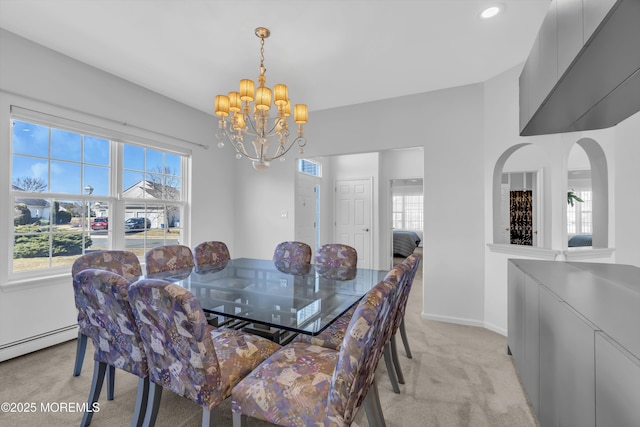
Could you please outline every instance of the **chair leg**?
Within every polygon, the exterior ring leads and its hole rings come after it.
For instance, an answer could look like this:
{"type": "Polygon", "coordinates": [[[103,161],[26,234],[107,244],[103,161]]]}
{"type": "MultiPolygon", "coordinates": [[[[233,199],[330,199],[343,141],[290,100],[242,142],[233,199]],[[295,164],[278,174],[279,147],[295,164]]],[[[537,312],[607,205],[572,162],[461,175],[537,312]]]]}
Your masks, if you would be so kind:
{"type": "Polygon", "coordinates": [[[202,422],[201,426],[204,427],[214,427],[215,424],[213,411],[215,408],[208,410],[205,408],[203,408],[202,422]]]}
{"type": "Polygon", "coordinates": [[[394,393],[399,394],[400,390],[396,377],[395,373],[395,369],[393,363],[390,352],[390,345],[387,343],[384,348],[384,357],[385,363],[394,393]]]}
{"type": "Polygon", "coordinates": [[[409,343],[407,338],[405,326],[404,317],[402,319],[399,327],[403,344],[404,345],[407,357],[411,359],[412,358],[411,349],[410,351],[409,343]]]}
{"type": "Polygon", "coordinates": [[[149,386],[149,390],[147,402],[147,406],[144,419],[143,426],[146,427],[154,427],[158,413],[163,387],[150,381],[149,386]]]}
{"type": "Polygon", "coordinates": [[[378,390],[376,382],[374,378],[374,381],[371,385],[364,399],[365,410],[367,417],[368,423],[370,427],[386,427],[386,424],[380,403],[378,390]]]}
{"type": "Polygon", "coordinates": [[[142,427],[147,407],[149,391],[149,385],[150,383],[148,377],[144,378],[139,378],[136,396],[135,408],[134,413],[131,424],[131,427],[142,427]]]}
{"type": "Polygon", "coordinates": [[[84,334],[82,332],[78,332],[76,355],[73,373],[73,376],[79,376],[81,372],[86,350],[87,342],[88,337],[84,334]]]}
{"type": "Polygon", "coordinates": [[[399,360],[397,351],[397,347],[395,338],[395,334],[393,334],[390,339],[391,353],[393,364],[395,368],[397,379],[400,384],[405,384],[405,382],[403,374],[399,360]]]}
{"type": "Polygon", "coordinates": [[[88,405],[87,409],[84,414],[81,423],[81,427],[85,427],[90,425],[92,419],[93,413],[92,409],[94,404],[98,401],[99,397],[102,387],[107,366],[105,363],[101,362],[95,361],[94,365],[94,369],[91,386],[88,399],[88,405]]]}
{"type": "Polygon", "coordinates": [[[115,377],[115,368],[116,367],[108,365],[106,374],[107,382],[107,400],[111,401],[114,400],[115,377]]]}
{"type": "Polygon", "coordinates": [[[232,412],[233,427],[242,427],[246,418],[247,417],[243,414],[239,412],[232,412]]]}

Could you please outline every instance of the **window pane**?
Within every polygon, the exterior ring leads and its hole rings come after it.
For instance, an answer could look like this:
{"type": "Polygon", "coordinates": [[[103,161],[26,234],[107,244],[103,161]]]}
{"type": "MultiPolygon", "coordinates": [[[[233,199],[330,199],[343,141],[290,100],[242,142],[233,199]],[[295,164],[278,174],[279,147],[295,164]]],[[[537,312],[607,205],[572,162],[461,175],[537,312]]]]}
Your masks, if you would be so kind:
{"type": "Polygon", "coordinates": [[[181,209],[179,206],[160,204],[128,203],[125,208],[125,248],[142,257],[149,248],[167,244],[179,244],[181,232],[180,229],[180,219],[181,209]]]}
{"type": "Polygon", "coordinates": [[[58,159],[79,162],[81,161],[81,135],[76,133],[55,129],[51,129],[51,157],[58,159]]]}
{"type": "Polygon", "coordinates": [[[102,196],[109,196],[109,188],[110,182],[109,178],[110,170],[109,168],[93,166],[84,166],[84,184],[83,189],[89,186],[94,189],[91,194],[102,196]]]}
{"type": "Polygon", "coordinates": [[[162,175],[156,174],[151,174],[147,173],[146,176],[146,190],[145,197],[156,199],[164,199],[163,188],[163,179],[162,175]]]}
{"type": "Polygon", "coordinates": [[[142,198],[144,194],[144,174],[140,172],[123,171],[123,198],[142,198]]]}
{"type": "Polygon", "coordinates": [[[155,150],[146,149],[146,171],[149,172],[164,173],[163,162],[163,153],[155,150]]]}
{"type": "Polygon", "coordinates": [[[20,191],[41,192],[48,190],[48,161],[46,160],[30,157],[15,155],[12,158],[12,183],[16,188],[14,189],[20,191]]]}
{"type": "Polygon", "coordinates": [[[39,233],[37,234],[17,234],[14,236],[13,267],[13,271],[23,271],[28,270],[50,268],[49,252],[50,248],[49,241],[50,235],[47,233],[39,233]]]}
{"type": "Polygon", "coordinates": [[[13,130],[12,147],[13,153],[22,154],[28,154],[33,156],[48,157],[49,153],[49,128],[47,127],[15,120],[13,121],[13,130]]]}
{"type": "Polygon", "coordinates": [[[14,198],[14,231],[18,232],[17,228],[23,226],[28,228],[23,228],[19,233],[25,233],[40,232],[41,230],[37,227],[43,223],[48,224],[50,213],[50,202],[48,199],[34,198],[14,198]],[[32,225],[36,225],[35,229],[27,227],[32,225]]]}
{"type": "Polygon", "coordinates": [[[166,153],[165,156],[165,163],[164,161],[165,169],[165,173],[170,175],[177,176],[181,176],[181,157],[178,155],[166,153]]]}
{"type": "Polygon", "coordinates": [[[128,169],[142,171],[144,170],[144,149],[140,147],[126,144],[124,146],[124,151],[123,168],[128,169]]]}
{"type": "Polygon", "coordinates": [[[110,164],[110,144],[108,140],[98,138],[89,136],[85,136],[84,141],[84,162],[98,165],[109,166],[110,164]]]}
{"type": "Polygon", "coordinates": [[[80,173],[81,168],[79,163],[62,162],[56,161],[51,161],[51,176],[50,191],[56,193],[60,193],[79,194],[83,191],[81,186],[80,173]]]}
{"type": "Polygon", "coordinates": [[[173,176],[165,176],[164,195],[164,200],[181,200],[181,179],[177,177],[173,176]]]}

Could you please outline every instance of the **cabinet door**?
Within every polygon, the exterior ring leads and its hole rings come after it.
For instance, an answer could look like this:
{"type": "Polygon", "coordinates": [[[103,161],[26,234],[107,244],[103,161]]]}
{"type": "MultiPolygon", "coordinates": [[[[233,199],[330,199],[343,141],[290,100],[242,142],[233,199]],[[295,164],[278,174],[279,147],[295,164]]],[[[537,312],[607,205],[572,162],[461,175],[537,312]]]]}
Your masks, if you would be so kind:
{"type": "Polygon", "coordinates": [[[513,262],[509,262],[508,267],[508,345],[512,355],[517,369],[520,370],[524,361],[524,304],[525,300],[524,289],[524,274],[513,262]]]}
{"type": "Polygon", "coordinates": [[[616,343],[604,333],[598,332],[595,339],[596,367],[596,424],[600,426],[633,427],[637,426],[640,419],[640,359],[635,357],[616,343]]]}
{"type": "Polygon", "coordinates": [[[540,285],[539,290],[540,351],[539,418],[541,426],[547,427],[558,426],[570,426],[595,427],[595,380],[594,343],[595,327],[567,304],[560,300],[545,287],[540,285]]]}
{"type": "Polygon", "coordinates": [[[531,404],[536,412],[539,408],[539,308],[539,283],[526,274],[524,287],[525,295],[524,356],[524,362],[525,368],[522,375],[522,380],[525,387],[531,404]]]}

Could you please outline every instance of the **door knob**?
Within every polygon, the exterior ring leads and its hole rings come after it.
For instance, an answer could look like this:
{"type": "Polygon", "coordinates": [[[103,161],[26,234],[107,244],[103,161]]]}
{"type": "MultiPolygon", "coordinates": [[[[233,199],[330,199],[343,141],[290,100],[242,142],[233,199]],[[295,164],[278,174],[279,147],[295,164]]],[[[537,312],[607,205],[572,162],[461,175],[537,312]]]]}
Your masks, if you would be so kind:
{"type": "Polygon", "coordinates": [[[363,231],[368,232],[369,230],[369,228],[364,228],[363,231]]]}

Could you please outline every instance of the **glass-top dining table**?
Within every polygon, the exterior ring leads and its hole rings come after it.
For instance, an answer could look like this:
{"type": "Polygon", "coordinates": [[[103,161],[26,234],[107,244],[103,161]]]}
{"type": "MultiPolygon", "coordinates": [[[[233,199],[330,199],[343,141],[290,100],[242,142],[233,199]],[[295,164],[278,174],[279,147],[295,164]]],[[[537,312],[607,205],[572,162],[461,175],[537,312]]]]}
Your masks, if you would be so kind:
{"type": "Polygon", "coordinates": [[[259,259],[239,258],[230,260],[223,264],[172,271],[144,276],[148,278],[159,278],[176,283],[192,292],[200,302],[204,311],[212,315],[243,322],[243,326],[257,332],[272,330],[264,335],[271,338],[275,329],[275,339],[279,341],[279,331],[317,335],[360,300],[365,294],[385,277],[387,271],[357,268],[326,268],[312,264],[292,264],[259,259]]]}

